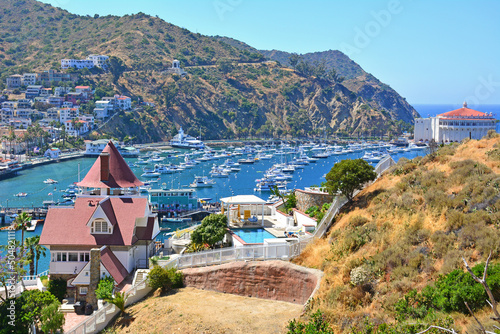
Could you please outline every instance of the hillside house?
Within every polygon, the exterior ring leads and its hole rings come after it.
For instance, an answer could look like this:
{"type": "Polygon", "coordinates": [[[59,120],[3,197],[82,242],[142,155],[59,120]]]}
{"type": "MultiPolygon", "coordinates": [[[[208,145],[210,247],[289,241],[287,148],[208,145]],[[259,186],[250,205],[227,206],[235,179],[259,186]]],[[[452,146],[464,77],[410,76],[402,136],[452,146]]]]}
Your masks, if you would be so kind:
{"type": "Polygon", "coordinates": [[[83,192],[76,197],[74,206],[49,208],[39,243],[49,248],[51,257],[50,268],[50,279],[59,277],[68,281],[68,294],[78,300],[84,300],[96,307],[95,291],[99,278],[110,275],[118,285],[124,283],[127,277],[131,277],[136,269],[148,267],[148,258],[154,253],[154,239],[160,233],[157,215],[153,213],[148,199],[140,194],[139,187],[144,184],[138,180],[111,141],[110,141],[99,156],[83,180],[77,184],[83,192]]]}
{"type": "Polygon", "coordinates": [[[15,75],[11,75],[6,78],[6,88],[8,89],[12,89],[19,88],[22,84],[22,76],[18,74],[13,74],[15,75]]]}

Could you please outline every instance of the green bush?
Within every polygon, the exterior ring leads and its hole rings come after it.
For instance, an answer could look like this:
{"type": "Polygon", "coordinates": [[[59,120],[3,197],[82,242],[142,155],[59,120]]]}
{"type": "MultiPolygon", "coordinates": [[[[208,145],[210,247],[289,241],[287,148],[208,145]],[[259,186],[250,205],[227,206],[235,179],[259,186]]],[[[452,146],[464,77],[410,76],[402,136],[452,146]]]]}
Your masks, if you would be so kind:
{"type": "Polygon", "coordinates": [[[322,313],[318,309],[318,311],[312,314],[311,319],[307,322],[299,322],[295,320],[290,321],[287,327],[288,331],[287,334],[334,334],[334,331],[330,328],[328,323],[326,322],[322,313]]]}
{"type": "Polygon", "coordinates": [[[56,278],[58,279],[50,279],[48,282],[48,286],[47,290],[59,300],[61,303],[63,299],[66,294],[67,288],[67,281],[61,278],[56,278]]]}
{"type": "Polygon", "coordinates": [[[113,293],[114,285],[115,281],[114,280],[111,276],[107,276],[99,281],[98,286],[96,290],[96,297],[99,299],[109,299],[112,297],[113,293]]]}
{"type": "Polygon", "coordinates": [[[164,268],[159,266],[155,266],[148,274],[148,285],[154,290],[161,289],[164,293],[173,288],[181,288],[183,285],[183,277],[182,272],[178,271],[174,268],[164,268]]]}
{"type": "MultiPolygon", "coordinates": [[[[460,312],[464,314],[470,314],[465,304],[466,301],[472,310],[476,311],[487,305],[488,297],[482,285],[476,282],[468,272],[461,270],[455,270],[446,275],[440,276],[434,285],[430,285],[424,288],[421,293],[416,293],[411,291],[401,300],[395,306],[397,317],[403,319],[407,317],[419,318],[428,313],[430,308],[446,312],[460,312]]],[[[500,298],[500,264],[488,266],[487,277],[487,282],[496,299],[500,298]]],[[[481,277],[483,273],[485,264],[478,264],[471,269],[476,276],[481,277]]]]}
{"type": "Polygon", "coordinates": [[[356,216],[352,216],[349,220],[349,225],[353,227],[356,227],[364,225],[369,221],[366,217],[358,215],[354,215],[356,216]]]}

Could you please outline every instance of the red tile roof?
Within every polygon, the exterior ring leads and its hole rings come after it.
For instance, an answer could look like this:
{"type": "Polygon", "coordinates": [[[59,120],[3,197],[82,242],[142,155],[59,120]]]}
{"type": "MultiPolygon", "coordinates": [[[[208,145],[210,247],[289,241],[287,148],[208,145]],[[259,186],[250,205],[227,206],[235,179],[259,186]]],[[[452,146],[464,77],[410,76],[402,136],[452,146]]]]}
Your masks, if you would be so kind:
{"type": "MultiPolygon", "coordinates": [[[[135,244],[139,239],[134,233],[136,218],[140,218],[145,216],[148,205],[148,201],[146,197],[106,197],[108,198],[88,196],[86,197],[77,197],[75,201],[74,207],[63,207],[49,208],[40,239],[40,244],[47,245],[82,245],[86,246],[121,245],[129,246],[135,244]],[[97,208],[99,204],[113,226],[113,234],[90,234],[90,228],[87,224],[97,208]]],[[[154,220],[148,219],[148,225],[154,224],[154,220]]],[[[142,238],[144,233],[140,233],[142,238]]],[[[147,228],[153,228],[151,225],[147,228]]]]}
{"type": "Polygon", "coordinates": [[[124,279],[128,276],[129,272],[127,270],[110,249],[107,247],[101,251],[101,262],[106,269],[116,282],[118,286],[118,284],[122,283],[124,279]]]}
{"type": "Polygon", "coordinates": [[[111,141],[109,142],[102,152],[106,152],[109,153],[109,177],[107,181],[101,181],[101,160],[103,157],[99,156],[96,161],[83,180],[76,185],[80,186],[94,188],[125,188],[142,186],[143,182],[139,181],[111,141]]]}
{"type": "Polygon", "coordinates": [[[476,117],[488,117],[489,115],[485,113],[465,107],[463,107],[458,109],[454,110],[438,115],[440,117],[451,117],[456,118],[461,117],[459,118],[476,117]]]}

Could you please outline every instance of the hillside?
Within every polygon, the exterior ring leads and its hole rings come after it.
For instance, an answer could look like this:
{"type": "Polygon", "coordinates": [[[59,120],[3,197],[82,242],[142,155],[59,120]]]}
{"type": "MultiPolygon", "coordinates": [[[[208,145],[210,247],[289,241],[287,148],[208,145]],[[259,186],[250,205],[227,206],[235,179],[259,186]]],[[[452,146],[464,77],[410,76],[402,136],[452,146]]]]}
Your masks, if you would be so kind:
{"type": "MultiPolygon", "coordinates": [[[[493,138],[445,146],[433,154],[411,160],[403,159],[376,182],[361,192],[338,216],[327,238],[311,244],[295,263],[320,269],[326,272],[320,290],[310,307],[310,313],[320,308],[337,332],[374,333],[367,328],[384,324],[397,332],[416,332],[427,328],[429,324],[453,326],[461,332],[467,330],[471,333],[476,324],[465,308],[463,301],[468,301],[478,318],[491,327],[491,310],[486,303],[484,290],[464,270],[462,256],[473,266],[486,260],[489,252],[493,254],[489,272],[489,283],[498,301],[500,222],[500,136],[493,138]],[[471,282],[471,288],[461,288],[467,282],[471,282]],[[412,330],[411,324],[422,324],[412,330]]],[[[394,333],[379,326],[379,333],[394,333]]]]}
{"type": "MultiPolygon", "coordinates": [[[[249,136],[310,136],[327,134],[365,136],[395,135],[408,128],[417,113],[404,99],[391,89],[363,71],[360,67],[338,51],[330,51],[324,54],[327,68],[304,74],[274,62],[267,62],[265,53],[235,42],[197,34],[142,13],[120,17],[110,15],[102,17],[79,16],[49,5],[30,0],[17,1],[0,0],[0,63],[0,89],[4,86],[6,75],[60,68],[60,58],[83,58],[92,53],[114,56],[111,74],[83,73],[80,84],[90,84],[94,87],[109,87],[117,93],[129,95],[137,102],[144,101],[156,102],[155,108],[145,108],[119,115],[100,131],[121,139],[129,136],[140,142],[169,139],[181,125],[192,135],[201,135],[205,139],[228,138],[245,138],[249,136]],[[174,59],[178,59],[189,75],[181,77],[164,73],[174,59]],[[321,76],[332,66],[347,80],[342,81],[321,76]],[[337,61],[330,61],[330,54],[335,54],[337,61]]],[[[319,53],[312,61],[322,58],[319,53]]]]}

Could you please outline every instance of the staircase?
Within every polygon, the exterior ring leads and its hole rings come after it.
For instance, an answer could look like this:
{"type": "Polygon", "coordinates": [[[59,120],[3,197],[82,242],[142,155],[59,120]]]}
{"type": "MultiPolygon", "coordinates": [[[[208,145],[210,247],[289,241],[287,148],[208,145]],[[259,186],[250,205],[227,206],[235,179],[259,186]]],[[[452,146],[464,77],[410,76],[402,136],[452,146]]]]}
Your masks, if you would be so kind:
{"type": "Polygon", "coordinates": [[[142,281],[146,278],[149,273],[150,270],[148,269],[138,269],[135,274],[134,277],[132,284],[134,286],[138,283],[142,281]]]}

